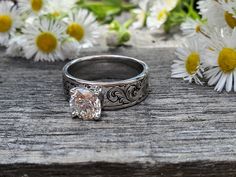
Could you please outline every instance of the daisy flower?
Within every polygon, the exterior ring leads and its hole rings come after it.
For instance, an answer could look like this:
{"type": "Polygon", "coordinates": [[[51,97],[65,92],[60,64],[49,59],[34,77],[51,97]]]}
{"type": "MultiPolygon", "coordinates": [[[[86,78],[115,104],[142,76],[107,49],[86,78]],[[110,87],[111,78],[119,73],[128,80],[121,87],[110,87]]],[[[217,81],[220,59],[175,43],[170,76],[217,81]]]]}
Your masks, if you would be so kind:
{"type": "Polygon", "coordinates": [[[205,57],[204,61],[206,65],[209,69],[207,70],[205,74],[207,79],[209,79],[208,84],[208,85],[212,86],[215,85],[215,91],[216,89],[219,93],[220,92],[225,88],[227,92],[229,92],[233,89],[235,93],[236,91],[236,40],[235,42],[236,36],[236,29],[234,29],[232,33],[233,34],[227,33],[226,34],[224,30],[219,32],[217,31],[211,35],[211,39],[208,41],[209,45],[212,50],[207,50],[204,59],[205,57]]]}
{"type": "Polygon", "coordinates": [[[197,20],[199,19],[195,20],[191,18],[187,18],[185,22],[181,24],[181,29],[184,35],[189,36],[193,36],[202,32],[203,23],[199,20],[197,20]]]}
{"type": "Polygon", "coordinates": [[[24,57],[23,46],[21,44],[23,43],[21,42],[25,40],[24,37],[23,39],[21,35],[14,35],[9,41],[7,47],[6,54],[11,57],[24,57]]]}
{"type": "Polygon", "coordinates": [[[202,85],[202,81],[201,83],[200,79],[203,78],[202,72],[203,74],[203,68],[201,63],[203,54],[204,52],[204,45],[195,37],[191,37],[193,38],[189,38],[183,46],[177,49],[176,54],[178,58],[177,60],[174,60],[174,64],[172,66],[172,72],[171,77],[174,78],[182,78],[186,81],[192,83],[193,81],[197,84],[202,85]]]}
{"type": "Polygon", "coordinates": [[[6,46],[11,36],[21,24],[19,18],[17,9],[11,1],[0,1],[0,45],[2,45],[6,46]]]}
{"type": "Polygon", "coordinates": [[[151,10],[150,16],[148,16],[147,21],[147,27],[152,31],[159,29],[166,21],[168,17],[169,11],[168,7],[165,1],[161,0],[159,0],[154,6],[151,10]]]}
{"type": "Polygon", "coordinates": [[[80,9],[78,12],[74,13],[70,13],[66,19],[65,20],[65,21],[67,25],[67,29],[66,31],[68,35],[76,39],[82,46],[82,48],[92,47],[96,42],[96,39],[100,36],[100,32],[98,24],[96,21],[96,18],[88,11],[84,9],[80,9]]]}
{"type": "Polygon", "coordinates": [[[46,8],[46,12],[53,15],[53,16],[57,17],[67,14],[75,5],[77,1],[78,0],[48,0],[48,4],[46,8]]]}
{"type": "Polygon", "coordinates": [[[61,45],[61,50],[64,57],[64,58],[69,59],[74,59],[78,57],[80,53],[81,47],[81,46],[77,40],[73,38],[69,38],[65,40],[64,40],[61,45]]]}
{"type": "Polygon", "coordinates": [[[235,10],[236,6],[236,2],[230,1],[220,0],[220,4],[221,2],[222,7],[224,10],[224,19],[226,23],[228,26],[229,27],[232,29],[236,27],[236,16],[235,12],[236,12],[235,10]]]}
{"type": "Polygon", "coordinates": [[[145,26],[146,19],[147,15],[151,2],[150,0],[142,0],[144,1],[140,1],[139,4],[139,8],[133,10],[132,12],[135,14],[136,20],[132,25],[132,28],[137,29],[139,29],[145,26]]]}
{"type": "Polygon", "coordinates": [[[207,0],[205,1],[203,0],[198,3],[199,6],[197,7],[199,8],[204,19],[207,19],[208,25],[212,27],[223,28],[227,27],[227,28],[232,30],[235,26],[236,28],[236,19],[234,14],[231,13],[233,13],[233,9],[235,9],[235,3],[231,2],[233,1],[217,0],[219,1],[211,0],[207,0]],[[229,9],[231,8],[232,10],[229,9]]]}
{"type": "Polygon", "coordinates": [[[18,5],[20,13],[22,14],[24,13],[28,15],[36,15],[41,14],[46,6],[46,4],[47,0],[18,0],[18,5]]]}
{"type": "Polygon", "coordinates": [[[51,61],[60,60],[64,59],[62,54],[61,53],[60,46],[61,42],[65,37],[64,30],[65,32],[65,27],[59,21],[51,20],[43,18],[34,22],[34,24],[26,25],[26,26],[23,30],[23,38],[26,40],[21,42],[27,59],[34,58],[35,61],[51,61]]]}

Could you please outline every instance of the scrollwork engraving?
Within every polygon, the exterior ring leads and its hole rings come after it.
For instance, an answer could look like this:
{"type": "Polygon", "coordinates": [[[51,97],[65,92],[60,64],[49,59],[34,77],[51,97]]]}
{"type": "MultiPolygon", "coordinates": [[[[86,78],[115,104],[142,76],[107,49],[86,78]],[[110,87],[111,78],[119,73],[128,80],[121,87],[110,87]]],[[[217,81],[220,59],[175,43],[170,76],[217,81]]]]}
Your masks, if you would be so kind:
{"type": "Polygon", "coordinates": [[[147,79],[142,79],[144,80],[138,81],[137,82],[130,85],[122,86],[118,86],[111,88],[107,91],[107,95],[106,96],[109,101],[113,103],[116,103],[120,105],[125,104],[129,104],[135,102],[136,102],[145,95],[146,95],[146,89],[143,89],[147,87],[147,83],[145,80],[147,79]]]}

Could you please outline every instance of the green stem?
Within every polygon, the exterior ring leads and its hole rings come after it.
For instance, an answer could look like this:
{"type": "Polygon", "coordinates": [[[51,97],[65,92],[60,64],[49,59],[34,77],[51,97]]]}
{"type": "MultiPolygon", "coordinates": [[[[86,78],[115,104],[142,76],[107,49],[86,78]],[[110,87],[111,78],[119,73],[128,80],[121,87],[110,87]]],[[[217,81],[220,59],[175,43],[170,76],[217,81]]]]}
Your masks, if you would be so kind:
{"type": "Polygon", "coordinates": [[[124,24],[123,26],[127,29],[129,29],[131,25],[135,22],[135,19],[131,18],[132,19],[127,20],[124,24]]]}

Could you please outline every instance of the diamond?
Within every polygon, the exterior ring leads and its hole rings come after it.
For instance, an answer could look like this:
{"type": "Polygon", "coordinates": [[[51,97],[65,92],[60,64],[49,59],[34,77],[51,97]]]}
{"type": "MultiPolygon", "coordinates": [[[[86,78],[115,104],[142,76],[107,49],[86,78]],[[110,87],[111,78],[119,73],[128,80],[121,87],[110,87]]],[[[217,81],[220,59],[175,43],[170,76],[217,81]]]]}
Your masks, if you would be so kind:
{"type": "Polygon", "coordinates": [[[70,107],[72,112],[72,116],[75,117],[77,117],[84,120],[96,120],[100,119],[101,115],[101,111],[102,107],[101,105],[101,101],[99,98],[99,97],[101,93],[101,89],[97,87],[88,89],[89,88],[75,87],[70,90],[71,97],[70,100],[70,107]]]}

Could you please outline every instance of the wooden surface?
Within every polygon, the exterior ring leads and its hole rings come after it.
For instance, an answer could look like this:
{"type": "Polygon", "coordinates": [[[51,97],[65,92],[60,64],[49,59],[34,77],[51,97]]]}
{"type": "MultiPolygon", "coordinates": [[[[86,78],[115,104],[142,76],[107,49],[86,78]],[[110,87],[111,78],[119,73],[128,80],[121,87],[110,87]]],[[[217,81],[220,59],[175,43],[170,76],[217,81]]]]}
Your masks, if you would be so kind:
{"type": "Polygon", "coordinates": [[[174,56],[174,48],[134,48],[128,47],[111,50],[99,48],[84,52],[83,55],[102,54],[119,54],[140,58],[149,65],[151,70],[151,88],[149,97],[142,103],[136,106],[123,110],[103,113],[102,121],[96,122],[86,122],[70,118],[68,103],[64,99],[61,80],[61,70],[65,62],[49,63],[35,63],[29,60],[8,58],[4,56],[4,50],[0,48],[0,176],[8,177],[21,176],[27,177],[60,176],[66,177],[75,176],[133,176],[185,176],[189,177],[196,176],[236,176],[236,99],[235,94],[217,93],[211,88],[188,84],[181,80],[170,79],[170,67],[174,56]]]}

